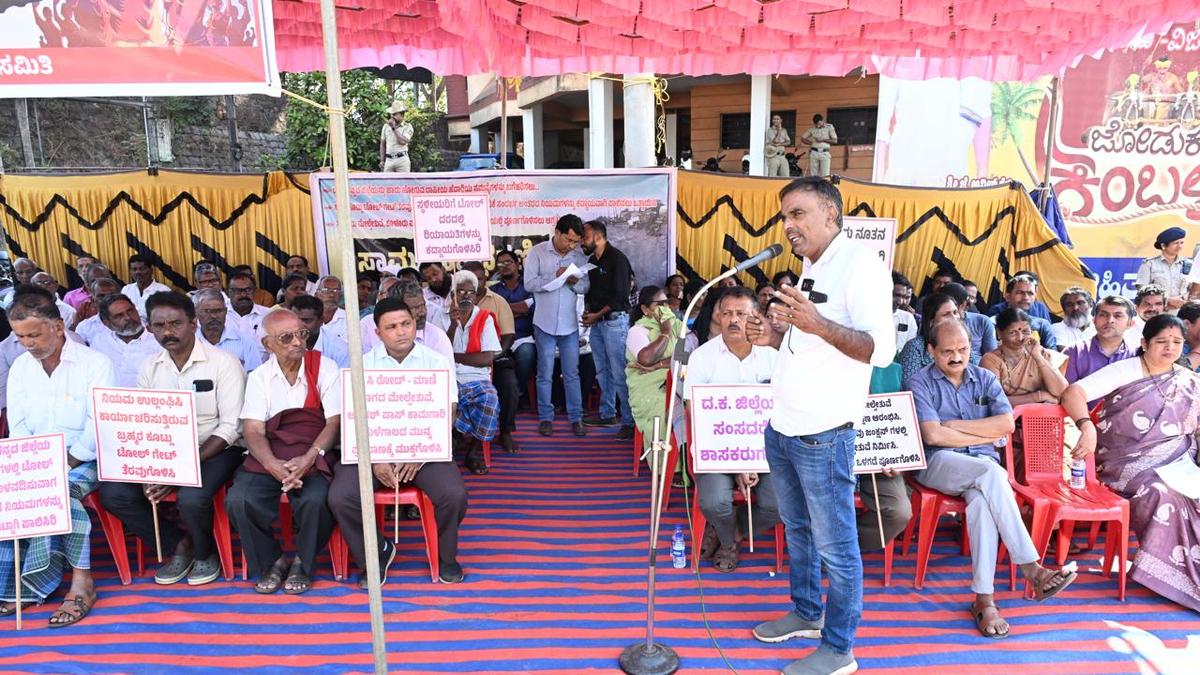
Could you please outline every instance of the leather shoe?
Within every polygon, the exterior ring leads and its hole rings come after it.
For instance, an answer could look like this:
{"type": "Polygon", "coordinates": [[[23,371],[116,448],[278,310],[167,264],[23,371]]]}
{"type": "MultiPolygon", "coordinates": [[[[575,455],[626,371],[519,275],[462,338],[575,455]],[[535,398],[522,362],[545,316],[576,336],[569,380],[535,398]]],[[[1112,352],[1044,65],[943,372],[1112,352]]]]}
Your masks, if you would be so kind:
{"type": "Polygon", "coordinates": [[[616,439],[621,440],[629,440],[634,438],[635,434],[635,428],[631,425],[626,426],[622,426],[616,435],[616,439]]]}
{"type": "Polygon", "coordinates": [[[538,432],[543,436],[548,437],[553,435],[553,423],[548,421],[544,421],[539,423],[538,432]]]}
{"type": "Polygon", "coordinates": [[[583,437],[587,435],[587,431],[582,421],[577,421],[572,423],[573,434],[577,437],[583,437]]]}
{"type": "Polygon", "coordinates": [[[443,583],[452,584],[461,582],[465,576],[461,566],[456,562],[440,562],[439,567],[439,577],[443,583]]]}

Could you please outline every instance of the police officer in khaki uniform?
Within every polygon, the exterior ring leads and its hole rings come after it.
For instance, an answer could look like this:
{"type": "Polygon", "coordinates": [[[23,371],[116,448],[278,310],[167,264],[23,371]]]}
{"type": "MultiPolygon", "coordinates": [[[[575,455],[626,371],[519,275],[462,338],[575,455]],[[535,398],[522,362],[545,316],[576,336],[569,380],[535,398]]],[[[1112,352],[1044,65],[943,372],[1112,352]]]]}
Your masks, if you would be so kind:
{"type": "Polygon", "coordinates": [[[406,108],[401,102],[395,102],[386,110],[390,116],[381,129],[380,144],[380,164],[384,172],[411,172],[411,167],[409,152],[409,144],[414,134],[413,125],[405,121],[406,108]]]}
{"type": "Polygon", "coordinates": [[[1193,261],[1181,256],[1187,231],[1180,227],[1171,227],[1159,233],[1154,244],[1155,248],[1161,251],[1160,255],[1145,259],[1139,267],[1135,284],[1139,290],[1148,285],[1157,285],[1165,289],[1167,310],[1172,314],[1187,301],[1193,261]]]}

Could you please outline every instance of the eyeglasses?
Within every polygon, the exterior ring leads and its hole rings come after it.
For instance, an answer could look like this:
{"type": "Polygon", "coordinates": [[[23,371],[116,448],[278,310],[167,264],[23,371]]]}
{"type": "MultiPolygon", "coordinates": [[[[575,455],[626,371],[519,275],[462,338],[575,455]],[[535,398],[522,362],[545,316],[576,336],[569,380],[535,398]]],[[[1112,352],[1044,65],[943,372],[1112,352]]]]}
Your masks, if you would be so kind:
{"type": "Polygon", "coordinates": [[[309,336],[311,332],[307,329],[300,329],[294,331],[284,332],[274,336],[281,344],[288,345],[292,343],[294,339],[305,341],[309,336]]]}
{"type": "Polygon", "coordinates": [[[665,304],[669,301],[664,298],[662,299],[654,299],[650,304],[651,307],[665,304]]]}

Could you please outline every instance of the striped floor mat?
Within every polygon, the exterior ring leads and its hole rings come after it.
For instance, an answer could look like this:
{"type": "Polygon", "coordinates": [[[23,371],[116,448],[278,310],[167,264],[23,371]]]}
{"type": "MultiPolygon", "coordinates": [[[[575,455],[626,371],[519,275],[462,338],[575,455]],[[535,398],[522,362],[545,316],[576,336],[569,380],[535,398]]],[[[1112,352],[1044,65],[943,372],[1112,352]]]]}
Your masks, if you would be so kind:
{"type": "MultiPolygon", "coordinates": [[[[644,638],[648,477],[632,478],[630,444],[615,441],[614,430],[594,430],[586,439],[575,439],[561,420],[550,440],[536,435],[534,419],[522,417],[521,455],[496,454],[491,475],[468,478],[470,509],[462,530],[460,559],[468,577],[455,587],[430,583],[415,523],[402,523],[401,551],[384,591],[391,673],[615,671],[621,648],[644,638]]],[[[326,559],[313,590],[302,596],[257,596],[248,583],[220,581],[200,588],[156,586],[148,574],[122,588],[100,534],[93,545],[100,602],[85,622],[63,631],[44,628],[53,603],[26,612],[26,631],[15,633],[11,617],[0,619],[0,673],[358,673],[372,670],[366,596],[353,583],[336,583],[326,559]]],[[[865,609],[855,651],[862,670],[907,673],[1067,674],[1148,672],[1197,673],[1200,653],[1185,649],[1189,635],[1200,646],[1200,617],[1131,584],[1128,601],[1117,603],[1115,581],[1096,574],[1097,554],[1080,556],[1081,578],[1060,598],[1041,605],[1023,601],[1004,584],[998,599],[1013,627],[1013,637],[997,642],[979,637],[965,610],[970,601],[968,560],[958,554],[948,528],[939,535],[924,592],[912,589],[913,556],[897,559],[891,588],[882,588],[882,555],[867,555],[865,609]]],[[[702,567],[703,606],[696,576],[670,567],[667,539],[684,514],[682,491],[676,490],[664,519],[658,592],[657,637],[679,651],[685,672],[733,670],[742,673],[771,673],[809,652],[811,640],[768,646],[751,639],[753,624],[788,610],[786,574],[773,577],[773,542],[764,541],[733,575],[702,567]]]]}

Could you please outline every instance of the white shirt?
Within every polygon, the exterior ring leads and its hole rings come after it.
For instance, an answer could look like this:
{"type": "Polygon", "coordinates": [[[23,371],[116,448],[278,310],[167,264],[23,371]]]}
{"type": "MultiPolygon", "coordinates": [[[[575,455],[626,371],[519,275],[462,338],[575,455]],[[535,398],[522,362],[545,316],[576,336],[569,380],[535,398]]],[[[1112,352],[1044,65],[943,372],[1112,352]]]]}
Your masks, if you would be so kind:
{"type": "Polygon", "coordinates": [[[221,336],[215,345],[211,344],[198,327],[196,334],[197,342],[203,342],[207,345],[215,347],[229,354],[237,359],[246,373],[252,371],[263,363],[263,348],[259,339],[244,330],[241,324],[227,322],[221,336]]]}
{"type": "Polygon", "coordinates": [[[426,302],[427,317],[426,320],[427,324],[432,323],[444,331],[448,331],[450,326],[450,319],[447,308],[449,302],[449,298],[443,298],[438,296],[428,288],[424,288],[423,291],[426,302]]]}
{"type": "MultiPolygon", "coordinates": [[[[454,349],[444,330],[428,322],[422,331],[417,331],[416,342],[429,347],[445,357],[449,362],[454,363],[454,349]]],[[[368,352],[381,343],[376,333],[376,326],[374,322],[373,314],[369,314],[360,320],[360,328],[364,353],[368,352]]]]}
{"type": "Polygon", "coordinates": [[[76,313],[75,309],[66,303],[56,297],[55,302],[65,326],[71,326],[76,313]]]}
{"type": "Polygon", "coordinates": [[[51,375],[47,375],[40,362],[27,353],[18,356],[9,372],[8,420],[11,438],[62,432],[70,455],[83,463],[96,458],[96,442],[91,391],[93,387],[112,387],[114,383],[112,364],[105,355],[67,338],[62,349],[60,362],[51,375]]]}
{"type": "MultiPolygon", "coordinates": [[[[491,367],[478,367],[456,363],[457,379],[460,384],[478,381],[491,381],[491,367]]],[[[480,315],[478,307],[474,307],[465,325],[461,326],[456,330],[452,341],[455,354],[466,353],[471,328],[480,315]]],[[[480,352],[490,352],[499,353],[501,348],[494,321],[488,320],[484,326],[480,335],[480,352]]]]}
{"type": "Polygon", "coordinates": [[[1124,335],[1124,341],[1131,350],[1135,350],[1141,346],[1142,336],[1144,328],[1146,322],[1139,316],[1135,315],[1132,320],[1132,325],[1127,330],[1124,335]]]}
{"type": "Polygon", "coordinates": [[[240,438],[240,415],[244,400],[245,375],[241,365],[233,356],[201,339],[197,339],[191,354],[182,367],[177,369],[169,353],[165,350],[142,366],[137,382],[138,388],[192,391],[195,404],[197,436],[199,444],[203,444],[209,437],[215,435],[226,441],[227,445],[236,445],[240,438]],[[196,382],[212,384],[198,387],[196,382]]]}
{"type": "Polygon", "coordinates": [[[236,324],[240,326],[244,332],[252,336],[259,336],[261,323],[271,309],[257,304],[254,304],[251,310],[244,316],[237,313],[230,304],[227,313],[227,318],[226,325],[236,324]]]}
{"type": "Polygon", "coordinates": [[[816,263],[806,259],[799,287],[811,286],[809,297],[818,292],[827,295],[826,301],[815,305],[822,316],[844,327],[867,333],[874,341],[869,364],[852,359],[821,338],[790,327],[784,336],[772,381],[775,406],[770,424],[776,431],[788,436],[810,435],[860,420],[869,387],[872,366],[887,367],[895,356],[895,331],[891,316],[891,276],[875,254],[849,240],[844,233],[838,233],[816,263]]]}
{"type": "Polygon", "coordinates": [[[102,322],[98,314],[97,314],[80,321],[74,332],[90,345],[97,335],[105,331],[110,331],[102,322]]]}
{"type": "Polygon", "coordinates": [[[893,318],[895,329],[895,338],[897,351],[901,350],[906,345],[908,341],[916,337],[919,332],[919,325],[914,315],[906,310],[900,309],[896,309],[893,313],[893,318]]]}
{"type": "Polygon", "coordinates": [[[324,323],[321,329],[322,333],[329,333],[344,342],[348,342],[347,329],[347,319],[345,310],[342,308],[338,308],[333,315],[329,322],[324,323]]]}
{"type": "Polygon", "coordinates": [[[1116,362],[1102,368],[1079,380],[1075,384],[1083,389],[1085,400],[1092,401],[1103,398],[1116,389],[1143,378],[1142,359],[1138,358],[1128,358],[1116,362]]]}
{"type": "MultiPolygon", "coordinates": [[[[240,417],[244,420],[266,421],[285,410],[303,408],[307,398],[308,388],[303,362],[297,373],[295,384],[289,384],[273,354],[268,361],[251,372],[246,381],[245,398],[240,417]]],[[[340,371],[336,363],[322,356],[319,369],[317,387],[326,418],[339,416],[341,412],[341,400],[340,371]]]]}
{"type": "MultiPolygon", "coordinates": [[[[364,370],[398,369],[407,370],[441,370],[450,371],[453,367],[453,363],[437,352],[419,343],[415,343],[413,348],[403,362],[398,362],[388,354],[384,345],[380,344],[364,355],[364,370]]],[[[456,387],[451,393],[452,397],[457,399],[456,387]]]]}
{"type": "Polygon", "coordinates": [[[775,368],[778,352],[774,348],[754,345],[746,358],[741,359],[728,348],[723,336],[719,335],[696,348],[690,355],[684,383],[684,398],[691,400],[692,386],[707,384],[762,384],[769,383],[775,368]]]}
{"type": "Polygon", "coordinates": [[[1059,350],[1061,351],[1079,342],[1090,339],[1096,334],[1094,323],[1090,323],[1082,330],[1069,325],[1064,321],[1051,325],[1051,331],[1055,338],[1059,350]]]}
{"type": "Polygon", "coordinates": [[[350,368],[350,363],[348,349],[345,341],[332,334],[325,329],[328,327],[322,327],[319,331],[316,341],[312,348],[337,363],[340,368],[350,368]]]}
{"type": "Polygon", "coordinates": [[[0,344],[0,409],[7,407],[7,394],[8,376],[13,364],[18,357],[26,352],[14,333],[10,333],[0,344]]]}
{"type": "Polygon", "coordinates": [[[146,300],[152,295],[159,292],[166,292],[172,289],[156,281],[152,281],[147,287],[144,292],[140,291],[136,282],[130,283],[123,287],[121,292],[130,299],[139,313],[144,319],[148,318],[146,313],[145,304],[146,300]]]}
{"type": "Polygon", "coordinates": [[[111,329],[99,334],[89,345],[92,349],[105,355],[111,362],[113,367],[115,386],[131,388],[137,386],[137,378],[144,364],[164,351],[157,341],[149,331],[145,330],[134,340],[127,342],[117,335],[111,329]]]}

